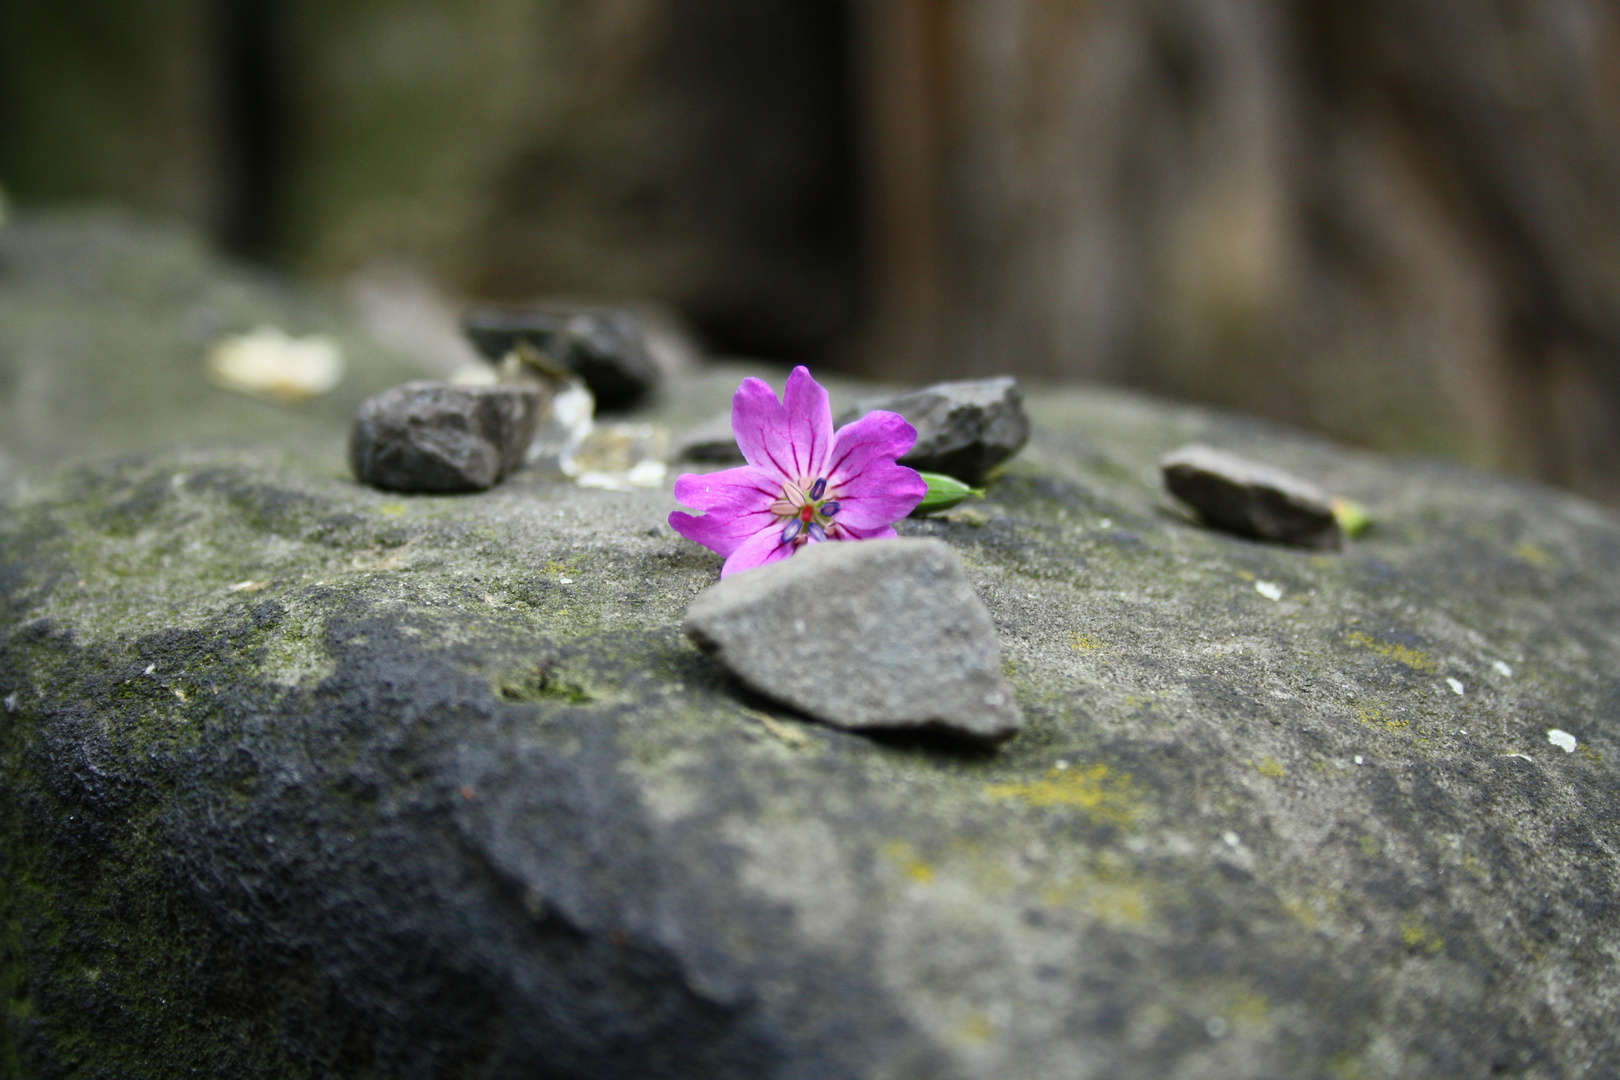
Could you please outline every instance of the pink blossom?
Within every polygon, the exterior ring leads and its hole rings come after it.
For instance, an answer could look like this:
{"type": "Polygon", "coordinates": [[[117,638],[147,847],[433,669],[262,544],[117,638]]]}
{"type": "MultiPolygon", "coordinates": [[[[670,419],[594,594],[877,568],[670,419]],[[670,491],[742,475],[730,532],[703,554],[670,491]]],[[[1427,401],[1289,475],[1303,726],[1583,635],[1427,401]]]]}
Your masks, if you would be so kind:
{"type": "Polygon", "coordinates": [[[896,462],[914,446],[918,433],[900,414],[876,410],[833,432],[828,394],[801,365],[790,374],[780,403],[767,383],[757,378],[745,379],[732,399],[732,427],[747,465],[707,474],[682,474],[673,489],[680,504],[703,512],[701,517],[676,510],[668,520],[675,531],[725,557],[721,577],[788,558],[804,545],[818,542],[895,538],[894,522],[910,514],[928,490],[919,473],[896,462]]]}

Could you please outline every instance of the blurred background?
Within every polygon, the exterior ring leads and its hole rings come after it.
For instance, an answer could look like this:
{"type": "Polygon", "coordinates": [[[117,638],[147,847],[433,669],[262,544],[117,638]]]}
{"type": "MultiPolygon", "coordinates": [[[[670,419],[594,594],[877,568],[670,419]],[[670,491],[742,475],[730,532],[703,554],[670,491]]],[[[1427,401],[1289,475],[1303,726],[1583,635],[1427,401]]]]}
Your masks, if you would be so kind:
{"type": "Polygon", "coordinates": [[[1375,449],[1438,455],[1544,479],[1620,504],[1620,3],[1590,0],[0,0],[0,178],[17,213],[102,201],[191,227],[231,254],[318,283],[385,277],[423,282],[451,297],[519,300],[551,294],[660,300],[681,311],[716,352],[792,361],[900,383],[991,373],[1105,381],[1258,413],[1375,449]]]}

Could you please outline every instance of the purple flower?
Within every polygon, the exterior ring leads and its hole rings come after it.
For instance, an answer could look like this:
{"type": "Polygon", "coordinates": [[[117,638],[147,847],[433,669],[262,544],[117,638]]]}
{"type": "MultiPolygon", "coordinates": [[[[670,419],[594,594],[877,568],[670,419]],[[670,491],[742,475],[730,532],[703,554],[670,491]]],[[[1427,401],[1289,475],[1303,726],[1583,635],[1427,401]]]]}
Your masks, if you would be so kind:
{"type": "Polygon", "coordinates": [[[674,531],[726,557],[721,577],[791,557],[803,545],[831,540],[887,539],[897,536],[892,523],[910,514],[928,490],[918,473],[895,462],[915,445],[917,432],[903,417],[893,412],[874,411],[834,432],[827,392],[800,365],[789,375],[782,402],[762,379],[746,378],[733,397],[732,428],[747,465],[707,474],[682,474],[673,489],[679,503],[703,512],[701,517],[676,510],[668,518],[674,531]]]}

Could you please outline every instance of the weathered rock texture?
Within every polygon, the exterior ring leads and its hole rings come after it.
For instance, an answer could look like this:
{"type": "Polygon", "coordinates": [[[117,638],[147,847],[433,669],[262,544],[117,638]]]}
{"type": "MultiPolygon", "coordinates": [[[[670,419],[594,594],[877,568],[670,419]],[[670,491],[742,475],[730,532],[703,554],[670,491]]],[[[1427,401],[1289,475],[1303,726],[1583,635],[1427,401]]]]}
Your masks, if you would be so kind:
{"type": "MultiPolygon", "coordinates": [[[[747,697],[680,632],[684,608],[716,579],[719,559],[667,531],[668,493],[588,491],[526,472],[474,498],[400,497],[360,487],[334,467],[273,453],[171,452],[20,474],[0,498],[0,964],[0,1063],[19,1077],[286,1076],[1110,1078],[1600,1076],[1618,1063],[1620,834],[1620,522],[1581,500],[1446,467],[1379,462],[1239,421],[1097,391],[1032,394],[1035,436],[973,513],[900,525],[951,546],[990,611],[1027,729],[992,753],[838,733],[747,697]],[[1192,439],[1215,443],[1312,477],[1368,506],[1380,528],[1336,556],[1253,543],[1165,514],[1155,461],[1192,439]],[[1573,754],[1547,744],[1553,726],[1579,739],[1573,754]]],[[[721,408],[737,382],[733,373],[671,390],[695,419],[721,408]]]]}
{"type": "Polygon", "coordinates": [[[449,493],[488,489],[524,463],[542,408],[542,390],[534,385],[470,386],[418,381],[394,387],[365,401],[357,414],[349,442],[350,464],[358,480],[376,487],[404,492],[449,493]]]}
{"type": "Polygon", "coordinates": [[[688,636],[754,690],[803,713],[846,730],[936,730],[948,736],[994,741],[1013,735],[1023,724],[1013,693],[1003,679],[995,627],[950,547],[936,540],[899,540],[877,543],[826,543],[808,546],[787,561],[728,578],[701,594],[688,609],[684,624],[688,636]]]}

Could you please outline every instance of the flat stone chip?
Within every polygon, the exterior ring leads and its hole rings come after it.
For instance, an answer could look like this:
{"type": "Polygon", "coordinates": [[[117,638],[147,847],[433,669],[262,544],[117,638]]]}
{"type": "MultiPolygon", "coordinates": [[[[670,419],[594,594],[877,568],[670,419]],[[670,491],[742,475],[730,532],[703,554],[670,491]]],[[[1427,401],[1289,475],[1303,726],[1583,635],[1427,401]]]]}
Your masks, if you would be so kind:
{"type": "Polygon", "coordinates": [[[685,632],[751,689],[833,726],[849,730],[930,728],[977,740],[996,741],[1016,733],[1023,717],[1002,674],[999,645],[992,621],[951,548],[936,540],[898,540],[812,544],[785,561],[735,575],[699,595],[687,610],[685,632]]]}
{"type": "Polygon", "coordinates": [[[1193,509],[1206,524],[1244,536],[1314,548],[1339,549],[1343,535],[1328,498],[1315,487],[1284,472],[1201,444],[1191,444],[1166,455],[1160,463],[1166,489],[1193,509]]]}

